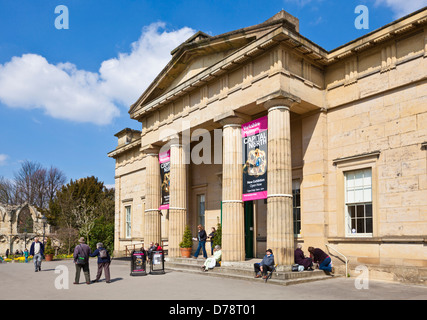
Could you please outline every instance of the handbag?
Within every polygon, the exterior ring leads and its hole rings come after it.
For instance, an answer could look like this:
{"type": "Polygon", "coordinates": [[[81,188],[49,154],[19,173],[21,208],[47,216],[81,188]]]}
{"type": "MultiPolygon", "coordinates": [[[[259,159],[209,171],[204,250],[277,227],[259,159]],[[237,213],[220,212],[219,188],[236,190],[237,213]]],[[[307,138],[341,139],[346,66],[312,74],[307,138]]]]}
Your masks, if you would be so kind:
{"type": "Polygon", "coordinates": [[[298,269],[299,265],[297,264],[293,264],[291,268],[291,271],[294,272],[298,272],[298,269]]]}
{"type": "MultiPolygon", "coordinates": [[[[84,253],[83,251],[81,254],[79,249],[78,251],[76,264],[81,265],[83,265],[87,263],[87,258],[84,253]]],[[[80,247],[81,249],[81,244],[80,247]]]]}

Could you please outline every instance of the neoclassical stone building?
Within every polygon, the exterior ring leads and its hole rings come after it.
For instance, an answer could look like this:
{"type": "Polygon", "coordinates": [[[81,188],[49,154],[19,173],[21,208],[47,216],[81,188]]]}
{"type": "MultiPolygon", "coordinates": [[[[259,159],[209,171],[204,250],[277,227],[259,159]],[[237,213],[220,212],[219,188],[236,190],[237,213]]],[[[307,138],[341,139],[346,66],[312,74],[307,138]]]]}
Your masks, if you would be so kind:
{"type": "Polygon", "coordinates": [[[107,155],[115,159],[116,211],[115,250],[123,254],[126,245],[154,241],[167,243],[170,257],[180,256],[178,246],[187,223],[197,235],[197,225],[202,224],[209,230],[221,221],[223,233],[223,260],[225,264],[264,255],[266,248],[271,248],[280,266],[292,265],[295,243],[302,243],[305,253],[310,245],[330,252],[338,268],[344,259],[336,250],[347,257],[351,268],[364,264],[383,277],[395,278],[409,270],[420,280],[427,265],[427,83],[427,9],[425,8],[330,51],[299,34],[299,20],[283,11],[261,24],[215,36],[199,32],[175,49],[169,63],[129,110],[130,117],[140,123],[141,131],[125,129],[116,134],[118,146],[107,155]],[[267,134],[265,142],[257,134],[255,142],[242,135],[243,130],[252,129],[260,118],[266,124],[267,134]],[[165,175],[158,156],[169,151],[168,197],[161,193],[165,175]],[[242,198],[247,186],[253,187],[254,197],[242,198]],[[255,162],[251,163],[245,150],[250,149],[255,162]],[[158,210],[167,201],[168,209],[158,210]],[[253,175],[251,185],[245,175],[253,175]],[[260,151],[264,142],[268,151],[260,151]]]}
{"type": "Polygon", "coordinates": [[[42,218],[42,214],[34,207],[28,204],[18,205],[6,205],[0,203],[0,255],[4,256],[7,249],[9,249],[10,254],[14,253],[17,250],[24,251],[25,247],[29,250],[34,237],[39,236],[41,241],[42,239],[44,231],[47,236],[51,233],[51,226],[47,223],[44,225],[42,218]]]}

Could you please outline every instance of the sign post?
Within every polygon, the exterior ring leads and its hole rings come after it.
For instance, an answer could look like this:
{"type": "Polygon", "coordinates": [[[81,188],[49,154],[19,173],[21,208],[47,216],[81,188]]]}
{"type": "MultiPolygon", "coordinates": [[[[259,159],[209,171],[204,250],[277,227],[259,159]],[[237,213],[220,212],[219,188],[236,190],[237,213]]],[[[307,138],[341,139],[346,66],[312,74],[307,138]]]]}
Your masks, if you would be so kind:
{"type": "Polygon", "coordinates": [[[152,251],[152,256],[150,263],[150,274],[163,274],[165,273],[164,268],[164,254],[163,250],[158,250],[160,251],[152,251]]]}
{"type": "Polygon", "coordinates": [[[131,270],[130,275],[133,276],[143,276],[147,275],[146,270],[146,253],[144,249],[145,248],[141,248],[139,251],[133,250],[131,254],[131,270]]]}

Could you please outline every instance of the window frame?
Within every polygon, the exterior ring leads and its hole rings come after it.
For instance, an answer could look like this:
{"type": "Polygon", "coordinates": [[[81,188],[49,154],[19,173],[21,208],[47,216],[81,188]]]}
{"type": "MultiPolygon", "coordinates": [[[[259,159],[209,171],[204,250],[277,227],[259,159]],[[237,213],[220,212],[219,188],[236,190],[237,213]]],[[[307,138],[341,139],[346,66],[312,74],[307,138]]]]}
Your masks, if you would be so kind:
{"type": "Polygon", "coordinates": [[[125,212],[125,238],[128,239],[132,238],[132,205],[126,205],[124,206],[125,212]],[[128,212],[128,208],[129,210],[129,215],[128,212]]]}
{"type": "Polygon", "coordinates": [[[302,222],[301,217],[301,179],[297,178],[298,179],[292,179],[292,192],[293,198],[292,196],[293,217],[293,228],[294,236],[297,237],[301,237],[302,222]],[[295,220],[296,210],[299,210],[299,220],[295,220]],[[299,199],[299,207],[297,201],[297,196],[296,191],[298,190],[299,191],[298,195],[299,199]],[[299,225],[299,232],[295,232],[295,228],[299,225]],[[298,189],[294,188],[294,187],[297,182],[298,184],[298,189]]]}
{"type": "Polygon", "coordinates": [[[199,224],[201,225],[205,228],[207,227],[205,226],[206,220],[206,194],[204,193],[198,193],[196,198],[197,210],[197,216],[198,226],[199,224]],[[201,213],[201,203],[203,203],[204,204],[203,209],[203,216],[201,213]],[[204,201],[202,202],[199,200],[202,198],[202,196],[204,201]]]}
{"type": "Polygon", "coordinates": [[[336,213],[335,217],[336,225],[335,232],[337,237],[352,238],[373,238],[378,235],[379,229],[378,186],[378,160],[380,157],[381,151],[373,151],[375,152],[366,153],[343,158],[339,158],[332,160],[333,164],[336,168],[336,213]],[[351,232],[347,232],[346,210],[345,177],[345,172],[359,170],[361,169],[371,169],[372,203],[372,233],[368,234],[352,234],[351,232]]]}
{"type": "Polygon", "coordinates": [[[344,172],[344,192],[345,198],[344,202],[345,206],[345,231],[346,237],[373,237],[373,210],[372,175],[372,168],[365,168],[363,169],[350,170],[344,172]],[[355,182],[357,173],[363,173],[362,179],[363,183],[357,189],[355,185],[352,190],[349,190],[348,179],[350,174],[354,175],[355,182]],[[362,201],[357,201],[356,196],[351,201],[349,201],[348,196],[349,192],[354,192],[356,194],[357,190],[362,193],[362,201]],[[365,185],[366,177],[365,172],[370,172],[369,177],[370,181],[369,185],[365,185]],[[364,232],[357,232],[359,227],[359,221],[363,221],[363,228],[364,232]],[[365,197],[365,190],[370,190],[369,202],[365,197]],[[366,232],[368,226],[366,222],[370,219],[370,232],[366,232]],[[355,208],[353,215],[349,212],[349,208],[355,208]],[[370,205],[370,216],[367,216],[367,209],[370,205]],[[363,215],[359,210],[363,205],[363,215]],[[353,232],[354,228],[356,232],[353,232]]]}

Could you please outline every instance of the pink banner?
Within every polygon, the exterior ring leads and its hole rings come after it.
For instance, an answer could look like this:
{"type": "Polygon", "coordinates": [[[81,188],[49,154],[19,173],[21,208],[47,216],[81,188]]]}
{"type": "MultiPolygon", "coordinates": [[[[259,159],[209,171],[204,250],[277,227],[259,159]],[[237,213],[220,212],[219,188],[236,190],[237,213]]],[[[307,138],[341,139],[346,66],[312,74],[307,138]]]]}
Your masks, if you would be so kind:
{"type": "Polygon", "coordinates": [[[170,150],[167,151],[159,154],[160,171],[161,179],[161,205],[158,210],[165,210],[169,209],[169,201],[170,179],[170,150]]]}
{"type": "Polygon", "coordinates": [[[268,128],[268,118],[269,117],[265,116],[263,117],[244,124],[240,127],[242,127],[242,138],[254,135],[267,130],[268,128]]]}
{"type": "Polygon", "coordinates": [[[246,123],[241,126],[242,130],[243,162],[244,163],[242,172],[243,176],[243,188],[242,201],[248,201],[262,199],[267,199],[267,164],[268,124],[268,117],[266,116],[246,123]]]}

